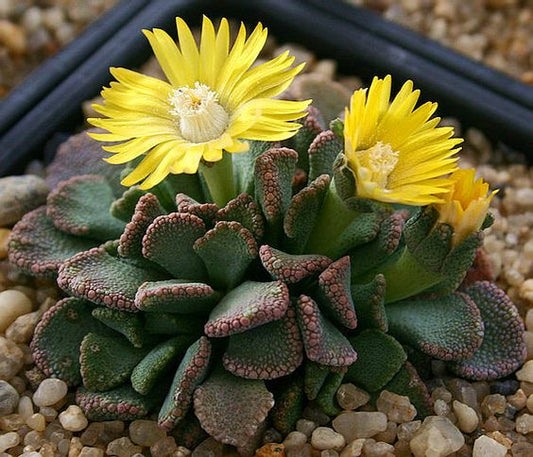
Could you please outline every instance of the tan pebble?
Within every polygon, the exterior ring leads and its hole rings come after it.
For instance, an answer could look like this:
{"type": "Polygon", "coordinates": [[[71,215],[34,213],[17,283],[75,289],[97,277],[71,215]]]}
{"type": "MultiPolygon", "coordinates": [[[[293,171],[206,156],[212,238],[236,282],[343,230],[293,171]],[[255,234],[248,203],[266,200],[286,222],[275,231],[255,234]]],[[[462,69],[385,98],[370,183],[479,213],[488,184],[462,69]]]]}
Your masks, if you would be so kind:
{"type": "Polygon", "coordinates": [[[39,310],[34,312],[22,315],[16,318],[6,330],[6,337],[12,341],[22,344],[25,343],[29,343],[33,335],[34,330],[41,317],[42,314],[39,310]]]}
{"type": "Polygon", "coordinates": [[[33,404],[30,397],[26,396],[22,396],[19,401],[18,408],[18,414],[26,420],[27,419],[34,414],[33,404]]]}
{"type": "Polygon", "coordinates": [[[284,446],[287,450],[291,450],[301,448],[307,441],[308,436],[300,431],[294,431],[289,433],[286,437],[283,442],[284,446]]]}
{"type": "Polygon", "coordinates": [[[533,279],[531,278],[530,278],[521,283],[519,289],[519,296],[530,304],[533,303],[533,279]]]}
{"type": "Polygon", "coordinates": [[[78,457],[83,447],[84,447],[79,437],[73,437],[70,442],[70,446],[68,454],[68,457],[78,457]]]}
{"type": "Polygon", "coordinates": [[[527,413],[517,417],[515,424],[516,424],[516,430],[517,432],[525,435],[526,434],[533,432],[533,415],[527,414],[527,413]]]}
{"type": "Polygon", "coordinates": [[[66,410],[60,413],[58,418],[60,422],[64,429],[70,431],[74,432],[78,432],[86,428],[88,424],[88,421],[80,407],[76,405],[70,405],[66,410]]]}
{"type": "Polygon", "coordinates": [[[257,450],[254,457],[286,457],[285,449],[283,444],[273,443],[267,443],[257,450]]]}
{"type": "Polygon", "coordinates": [[[518,389],[515,394],[511,395],[510,394],[507,398],[508,403],[514,407],[517,411],[519,411],[525,407],[526,407],[527,397],[523,391],[522,389],[518,389]]]}
{"type": "Polygon", "coordinates": [[[524,381],[529,383],[533,383],[533,360],[530,360],[525,363],[522,368],[515,373],[516,377],[519,381],[524,381]]]}
{"type": "Polygon", "coordinates": [[[79,457],[104,457],[104,450],[99,448],[93,447],[88,447],[84,446],[81,450],[78,456],[79,457]]]}
{"type": "Polygon", "coordinates": [[[33,396],[33,401],[36,406],[52,406],[64,398],[67,394],[68,388],[64,381],[54,378],[46,378],[39,385],[33,396]]]}
{"type": "Polygon", "coordinates": [[[7,251],[8,239],[11,232],[9,229],[4,228],[0,228],[0,260],[6,259],[7,257],[8,249],[7,251]]]}
{"type": "Polygon", "coordinates": [[[18,317],[26,314],[32,312],[32,304],[30,299],[22,292],[15,290],[6,290],[0,293],[0,332],[4,332],[18,317]]]}
{"type": "Polygon", "coordinates": [[[453,403],[453,409],[458,421],[458,423],[460,430],[466,433],[472,433],[476,429],[479,424],[479,419],[474,409],[465,404],[455,400],[453,403]]]}
{"type": "Polygon", "coordinates": [[[415,457],[426,457],[429,455],[440,456],[444,457],[457,451],[465,444],[465,440],[464,436],[453,424],[449,419],[438,416],[428,416],[424,421],[421,427],[414,435],[410,442],[410,448],[415,457]]]}
{"type": "Polygon", "coordinates": [[[533,394],[530,394],[527,399],[526,406],[529,412],[532,413],[533,413],[533,394]]]}
{"type": "Polygon", "coordinates": [[[26,36],[23,28],[18,26],[7,20],[0,20],[0,44],[3,44],[11,54],[15,55],[19,55],[24,54],[26,50],[27,44],[26,36]]]}
{"type": "Polygon", "coordinates": [[[15,343],[1,336],[0,337],[0,379],[8,381],[16,375],[24,365],[24,353],[15,343]]]}
{"type": "Polygon", "coordinates": [[[362,438],[355,440],[351,442],[341,451],[340,456],[341,457],[357,457],[361,456],[366,439],[362,438]]]}
{"type": "Polygon", "coordinates": [[[344,448],[345,444],[346,444],[344,436],[341,434],[328,427],[319,427],[313,431],[311,438],[311,443],[314,448],[319,450],[323,450],[332,449],[338,451],[344,448]]]}
{"type": "Polygon", "coordinates": [[[9,432],[0,436],[0,452],[4,452],[7,450],[16,446],[20,443],[20,436],[15,432],[9,432]]]}
{"type": "Polygon", "coordinates": [[[46,427],[46,421],[43,415],[39,413],[32,414],[32,415],[26,419],[26,424],[34,430],[40,432],[44,431],[46,427]]]}
{"type": "Polygon", "coordinates": [[[505,457],[507,452],[507,448],[503,445],[499,443],[495,440],[485,435],[482,435],[474,441],[472,457],[505,457]]]}
{"type": "Polygon", "coordinates": [[[499,431],[495,431],[495,432],[488,433],[487,436],[488,436],[504,446],[508,449],[510,449],[513,443],[513,441],[499,431]]]}

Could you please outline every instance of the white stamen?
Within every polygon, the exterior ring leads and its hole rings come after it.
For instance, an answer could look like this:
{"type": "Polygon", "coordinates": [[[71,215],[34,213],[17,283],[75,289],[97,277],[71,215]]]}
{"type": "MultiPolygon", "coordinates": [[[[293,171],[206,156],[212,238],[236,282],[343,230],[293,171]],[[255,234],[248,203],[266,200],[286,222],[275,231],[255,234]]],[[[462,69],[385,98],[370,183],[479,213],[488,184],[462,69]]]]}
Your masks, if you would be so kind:
{"type": "Polygon", "coordinates": [[[386,143],[378,142],[367,150],[357,151],[358,158],[361,166],[367,169],[370,175],[369,179],[382,189],[386,189],[389,176],[396,166],[399,159],[399,152],[393,150],[390,144],[386,143]]]}
{"type": "Polygon", "coordinates": [[[229,122],[229,115],[225,110],[218,102],[218,96],[216,92],[209,89],[207,85],[196,82],[194,88],[186,87],[181,87],[177,89],[173,89],[169,96],[169,102],[172,108],[169,112],[176,117],[176,122],[179,128],[181,136],[187,140],[196,143],[206,142],[218,138],[226,129],[229,122]]]}

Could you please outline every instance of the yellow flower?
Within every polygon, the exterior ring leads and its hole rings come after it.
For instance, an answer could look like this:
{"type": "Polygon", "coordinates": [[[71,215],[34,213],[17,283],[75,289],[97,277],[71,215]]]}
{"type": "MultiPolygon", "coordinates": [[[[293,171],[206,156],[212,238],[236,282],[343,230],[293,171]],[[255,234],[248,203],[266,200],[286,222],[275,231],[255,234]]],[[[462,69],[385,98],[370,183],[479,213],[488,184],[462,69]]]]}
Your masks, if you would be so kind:
{"type": "Polygon", "coordinates": [[[369,90],[363,89],[354,92],[351,99],[350,108],[346,108],[344,133],[345,141],[345,154],[348,160],[348,165],[355,175],[357,196],[385,202],[412,205],[425,205],[443,200],[439,196],[448,186],[448,179],[444,176],[455,171],[457,158],[451,157],[461,149],[454,147],[463,140],[452,138],[454,128],[448,127],[436,128],[441,118],[431,118],[438,104],[428,102],[415,109],[420,94],[418,90],[413,91],[413,85],[411,81],[406,82],[391,103],[391,77],[387,76],[383,79],[374,78],[369,90]]]}
{"type": "Polygon", "coordinates": [[[181,18],[176,18],[179,41],[179,48],[170,36],[162,30],[144,31],[168,82],[122,68],[112,68],[111,73],[118,80],[102,91],[104,104],[95,106],[96,111],[108,118],[90,118],[91,125],[105,129],[110,133],[90,135],[97,140],[120,143],[104,147],[106,151],[114,153],[107,162],[118,164],[129,162],[144,155],[143,161],[122,182],[126,187],[142,181],[141,188],[148,189],[159,183],[170,173],[196,173],[202,159],[208,162],[221,161],[224,151],[231,153],[247,151],[247,140],[279,141],[294,136],[300,125],[294,121],[302,117],[310,101],[299,102],[273,99],[287,88],[304,64],[291,68],[294,58],[286,52],[275,58],[252,68],[267,39],[267,30],[259,23],[247,39],[246,28],[242,25],[231,49],[228,20],[222,19],[217,32],[210,20],[204,16],[199,47],[189,28],[181,18]]]}
{"type": "Polygon", "coordinates": [[[493,197],[499,190],[489,193],[489,185],[480,178],[475,180],[475,169],[460,169],[451,174],[449,179],[451,184],[450,192],[442,194],[444,202],[435,206],[439,212],[439,217],[438,222],[449,224],[454,228],[454,233],[452,241],[455,246],[465,239],[470,234],[479,230],[484,220],[493,197]]]}

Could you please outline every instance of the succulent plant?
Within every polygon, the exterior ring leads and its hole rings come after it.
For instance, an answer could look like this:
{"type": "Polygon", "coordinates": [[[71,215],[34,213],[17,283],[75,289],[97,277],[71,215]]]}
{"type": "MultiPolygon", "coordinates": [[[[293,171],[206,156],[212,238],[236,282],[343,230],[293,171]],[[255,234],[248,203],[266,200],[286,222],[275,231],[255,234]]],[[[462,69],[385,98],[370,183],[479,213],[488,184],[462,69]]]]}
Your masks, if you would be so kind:
{"type": "Polygon", "coordinates": [[[492,379],[512,373],[524,359],[523,327],[517,311],[506,295],[488,280],[486,268],[468,272],[483,238],[478,230],[456,245],[451,242],[454,227],[438,220],[438,212],[432,205],[409,211],[402,207],[351,197],[355,185],[343,159],[341,138],[326,126],[313,107],[296,136],[282,144],[251,142],[250,152],[234,157],[235,183],[240,193],[221,208],[210,201],[209,191],[198,175],[173,175],[149,192],[133,187],[118,198],[112,183],[100,174],[73,177],[60,183],[48,196],[47,205],[27,214],[14,228],[10,244],[10,261],[33,276],[57,277],[59,286],[70,295],[50,309],[36,328],[32,346],[36,365],[48,376],[59,377],[76,389],[76,400],[91,420],[134,419],[156,411],[160,425],[190,446],[207,433],[221,442],[236,446],[243,455],[250,454],[268,423],[286,434],[292,428],[309,400],[330,415],[339,411],[334,395],[341,382],[351,382],[374,394],[384,389],[411,397],[420,415],[429,414],[430,398],[420,375],[431,358],[445,360],[449,370],[470,380],[492,379]],[[317,220],[332,185],[348,211],[358,215],[332,239],[322,241],[327,232],[317,233],[317,220]],[[405,252],[423,266],[424,273],[412,271],[405,252]]]}

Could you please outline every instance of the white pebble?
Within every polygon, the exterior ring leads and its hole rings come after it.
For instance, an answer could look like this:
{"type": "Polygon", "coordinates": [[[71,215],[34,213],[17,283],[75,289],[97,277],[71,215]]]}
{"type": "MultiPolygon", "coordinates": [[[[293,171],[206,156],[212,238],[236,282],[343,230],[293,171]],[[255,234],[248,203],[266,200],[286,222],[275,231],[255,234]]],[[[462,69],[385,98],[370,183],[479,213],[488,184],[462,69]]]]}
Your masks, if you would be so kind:
{"type": "Polygon", "coordinates": [[[6,451],[6,450],[16,446],[20,443],[20,436],[15,432],[9,432],[0,436],[0,452],[2,452],[6,451]]]}
{"type": "Polygon", "coordinates": [[[49,378],[42,381],[33,396],[33,400],[34,404],[40,407],[43,406],[50,406],[55,404],[66,396],[68,388],[65,382],[61,380],[53,378],[49,378]]]}
{"type": "Polygon", "coordinates": [[[323,450],[332,449],[338,451],[344,448],[346,443],[344,438],[341,434],[336,432],[332,429],[328,427],[319,427],[313,431],[311,438],[311,443],[313,447],[319,450],[323,450]]]}
{"type": "Polygon", "coordinates": [[[463,435],[453,424],[449,419],[439,416],[429,416],[424,421],[421,427],[414,435],[409,444],[411,450],[415,457],[425,457],[429,456],[436,457],[444,457],[457,451],[464,445],[465,439],[463,435]]]}
{"type": "Polygon", "coordinates": [[[471,433],[476,429],[479,424],[479,419],[477,414],[474,409],[467,405],[456,400],[453,403],[453,409],[456,416],[458,420],[458,423],[460,430],[466,433],[471,433]]]}
{"type": "Polygon", "coordinates": [[[0,332],[4,332],[15,319],[20,316],[32,312],[32,304],[30,299],[23,293],[17,290],[6,290],[0,293],[0,332]]]}
{"type": "Polygon", "coordinates": [[[517,418],[515,424],[516,430],[517,432],[525,435],[526,434],[533,432],[533,415],[527,414],[523,414],[517,418]]]}
{"type": "Polygon", "coordinates": [[[521,369],[516,372],[516,377],[519,381],[523,381],[531,383],[533,383],[533,360],[530,360],[525,363],[521,369]]]}
{"type": "Polygon", "coordinates": [[[64,429],[75,432],[81,431],[87,427],[88,421],[80,407],[76,405],[70,405],[66,410],[59,414],[59,420],[64,429]]]}
{"type": "Polygon", "coordinates": [[[507,453],[507,448],[495,440],[485,435],[483,435],[475,440],[473,448],[473,452],[472,457],[505,457],[507,453]]]}

